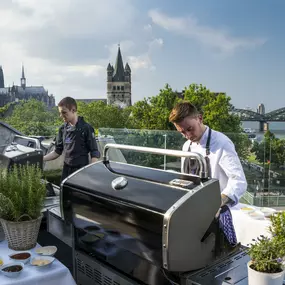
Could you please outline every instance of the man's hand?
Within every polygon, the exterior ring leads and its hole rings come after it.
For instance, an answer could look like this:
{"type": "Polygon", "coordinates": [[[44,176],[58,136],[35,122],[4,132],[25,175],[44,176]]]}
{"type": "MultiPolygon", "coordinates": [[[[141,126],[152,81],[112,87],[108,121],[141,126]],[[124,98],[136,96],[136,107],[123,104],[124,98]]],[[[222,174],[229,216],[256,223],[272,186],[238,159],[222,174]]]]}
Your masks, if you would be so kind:
{"type": "Polygon", "coordinates": [[[43,161],[49,161],[57,159],[60,155],[58,154],[54,151],[52,151],[52,152],[48,154],[43,157],[43,161]]]}
{"type": "Polygon", "coordinates": [[[221,205],[218,211],[215,216],[215,218],[218,218],[220,214],[221,208],[225,205],[229,205],[234,204],[234,201],[224,194],[221,194],[221,205]]]}
{"type": "Polygon", "coordinates": [[[229,205],[235,204],[234,203],[234,201],[224,194],[221,194],[221,201],[222,199],[221,207],[228,204],[229,205]]]}
{"type": "Polygon", "coordinates": [[[91,163],[93,163],[97,161],[97,158],[93,157],[92,159],[91,157],[91,163]]]}

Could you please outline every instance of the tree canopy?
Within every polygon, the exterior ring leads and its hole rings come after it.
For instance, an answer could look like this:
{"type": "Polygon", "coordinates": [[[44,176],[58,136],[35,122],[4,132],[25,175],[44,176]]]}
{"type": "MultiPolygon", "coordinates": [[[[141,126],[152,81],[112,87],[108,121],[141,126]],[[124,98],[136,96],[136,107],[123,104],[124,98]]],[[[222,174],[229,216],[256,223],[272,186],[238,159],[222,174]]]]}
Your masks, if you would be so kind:
{"type": "Polygon", "coordinates": [[[131,112],[131,107],[123,109],[121,109],[115,106],[109,105],[101,101],[95,101],[88,104],[82,102],[78,102],[78,114],[81,116],[94,127],[94,129],[110,127],[108,128],[120,128],[125,127],[128,122],[128,119],[131,112]]]}
{"type": "MultiPolygon", "coordinates": [[[[184,91],[184,100],[190,102],[196,106],[199,111],[203,114],[204,122],[212,128],[218,131],[226,132],[227,133],[232,132],[234,133],[241,132],[241,125],[239,117],[231,113],[232,106],[230,102],[231,98],[223,93],[216,94],[212,92],[203,85],[191,84],[184,91]]],[[[174,130],[174,127],[168,120],[169,115],[175,104],[182,100],[178,95],[177,91],[174,91],[167,83],[164,88],[160,90],[158,95],[136,102],[132,108],[132,125],[140,129],[174,130]]]]}
{"type": "Polygon", "coordinates": [[[252,152],[254,152],[256,156],[256,159],[261,163],[273,163],[279,165],[284,165],[285,163],[285,140],[276,138],[274,134],[272,132],[268,131],[267,131],[264,136],[263,142],[259,143],[255,142],[252,149],[252,152]]]}
{"type": "Polygon", "coordinates": [[[52,110],[47,110],[45,104],[42,102],[32,99],[33,100],[24,101],[14,106],[12,114],[4,119],[7,123],[11,125],[18,130],[26,135],[40,135],[47,136],[51,135],[55,133],[55,123],[57,122],[58,114],[56,108],[52,110]]]}

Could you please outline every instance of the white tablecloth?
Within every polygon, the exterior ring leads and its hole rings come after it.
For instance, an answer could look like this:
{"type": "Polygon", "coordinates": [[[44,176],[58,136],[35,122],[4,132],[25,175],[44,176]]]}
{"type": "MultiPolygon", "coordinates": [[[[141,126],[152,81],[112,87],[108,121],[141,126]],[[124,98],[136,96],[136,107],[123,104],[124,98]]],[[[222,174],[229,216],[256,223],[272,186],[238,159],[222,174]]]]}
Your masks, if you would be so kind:
{"type": "MultiPolygon", "coordinates": [[[[51,265],[45,268],[41,268],[35,267],[29,264],[29,262],[25,265],[24,269],[17,278],[11,278],[7,277],[0,273],[0,285],[48,285],[52,284],[57,285],[76,285],[76,284],[69,270],[61,263],[56,259],[51,265]]],[[[0,256],[4,260],[4,265],[8,263],[12,262],[8,255],[16,251],[9,249],[7,245],[7,241],[2,241],[0,244],[0,256]]],[[[33,249],[28,251],[33,256],[38,256],[33,249]]]]}
{"type": "Polygon", "coordinates": [[[231,211],[238,242],[239,242],[243,245],[247,246],[248,244],[252,242],[252,239],[255,239],[261,235],[267,236],[270,237],[270,234],[268,229],[270,225],[270,220],[266,219],[262,220],[258,220],[251,217],[247,214],[243,212],[240,208],[248,206],[249,205],[242,204],[238,204],[238,205],[232,208],[231,211]]]}

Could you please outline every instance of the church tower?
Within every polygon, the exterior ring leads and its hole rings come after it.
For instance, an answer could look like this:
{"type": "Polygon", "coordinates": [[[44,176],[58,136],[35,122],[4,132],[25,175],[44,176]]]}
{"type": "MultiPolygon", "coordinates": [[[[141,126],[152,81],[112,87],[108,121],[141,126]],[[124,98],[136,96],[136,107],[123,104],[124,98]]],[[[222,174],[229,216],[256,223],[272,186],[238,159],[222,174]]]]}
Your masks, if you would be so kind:
{"type": "Polygon", "coordinates": [[[0,88],[5,88],[4,79],[4,75],[3,70],[1,64],[0,67],[0,88]]]}
{"type": "Polygon", "coordinates": [[[26,80],[24,71],[24,67],[22,64],[22,73],[21,82],[21,86],[24,90],[26,87],[26,80]]]}
{"type": "Polygon", "coordinates": [[[107,69],[107,103],[119,106],[119,107],[123,108],[127,106],[131,106],[131,71],[130,67],[127,62],[124,68],[121,52],[119,45],[115,66],[115,69],[109,62],[107,69]]]}

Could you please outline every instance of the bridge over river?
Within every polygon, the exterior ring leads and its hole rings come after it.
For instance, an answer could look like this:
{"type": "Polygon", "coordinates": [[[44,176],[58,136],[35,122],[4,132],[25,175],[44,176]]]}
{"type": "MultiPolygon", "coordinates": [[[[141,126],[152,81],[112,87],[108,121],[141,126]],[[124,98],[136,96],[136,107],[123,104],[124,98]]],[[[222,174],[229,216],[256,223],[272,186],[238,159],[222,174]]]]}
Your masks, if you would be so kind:
{"type": "Polygon", "coordinates": [[[251,110],[243,109],[238,109],[234,108],[231,112],[236,114],[240,117],[241,121],[254,121],[259,122],[259,130],[261,131],[265,131],[269,129],[269,123],[272,122],[285,122],[285,107],[283,107],[276,110],[263,114],[258,113],[251,110]]]}

